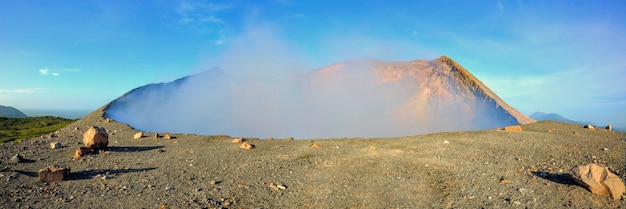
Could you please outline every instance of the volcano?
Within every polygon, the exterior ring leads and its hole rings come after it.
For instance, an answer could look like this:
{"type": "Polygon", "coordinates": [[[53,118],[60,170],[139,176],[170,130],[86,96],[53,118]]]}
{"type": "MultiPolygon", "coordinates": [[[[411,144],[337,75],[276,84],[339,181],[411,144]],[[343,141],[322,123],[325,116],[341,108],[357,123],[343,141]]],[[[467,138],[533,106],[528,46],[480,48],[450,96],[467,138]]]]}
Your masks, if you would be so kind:
{"type": "Polygon", "coordinates": [[[534,120],[522,114],[506,103],[470,72],[450,58],[443,56],[434,60],[418,60],[407,62],[388,62],[371,60],[342,62],[304,73],[295,72],[262,79],[231,74],[216,68],[182,78],[168,83],[152,84],[137,88],[125,94],[108,104],[105,110],[105,116],[144,131],[205,134],[209,135],[224,134],[235,136],[268,137],[325,138],[350,137],[394,137],[439,132],[487,129],[511,125],[532,123],[534,120]]]}

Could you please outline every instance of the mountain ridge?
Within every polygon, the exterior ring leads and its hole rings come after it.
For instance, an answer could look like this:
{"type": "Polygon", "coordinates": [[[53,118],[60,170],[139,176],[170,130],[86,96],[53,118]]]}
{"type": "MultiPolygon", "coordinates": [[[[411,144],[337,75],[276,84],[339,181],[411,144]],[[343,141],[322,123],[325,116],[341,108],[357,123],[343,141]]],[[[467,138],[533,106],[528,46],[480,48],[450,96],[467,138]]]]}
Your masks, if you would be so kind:
{"type": "Polygon", "coordinates": [[[24,118],[28,117],[27,115],[16,108],[10,106],[6,106],[0,105],[0,117],[15,118],[24,118]]]}

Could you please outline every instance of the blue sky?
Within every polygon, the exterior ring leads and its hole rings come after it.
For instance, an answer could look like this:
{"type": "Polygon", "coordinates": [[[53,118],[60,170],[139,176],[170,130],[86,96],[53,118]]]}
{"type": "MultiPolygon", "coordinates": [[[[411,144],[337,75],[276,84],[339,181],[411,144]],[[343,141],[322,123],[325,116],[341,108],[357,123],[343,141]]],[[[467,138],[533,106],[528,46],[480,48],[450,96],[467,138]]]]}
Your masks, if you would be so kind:
{"type": "MultiPolygon", "coordinates": [[[[302,70],[311,70],[338,61],[363,58],[391,61],[406,61],[418,59],[433,59],[445,54],[463,65],[508,103],[527,115],[539,111],[559,113],[569,118],[626,127],[626,12],[626,1],[371,1],[303,1],[287,0],[265,1],[124,1],[24,1],[0,0],[0,104],[25,109],[96,109],[132,89],[149,83],[170,81],[194,72],[270,55],[273,61],[293,63],[279,66],[297,66],[302,70]]],[[[258,69],[264,73],[280,69],[258,69]]]]}

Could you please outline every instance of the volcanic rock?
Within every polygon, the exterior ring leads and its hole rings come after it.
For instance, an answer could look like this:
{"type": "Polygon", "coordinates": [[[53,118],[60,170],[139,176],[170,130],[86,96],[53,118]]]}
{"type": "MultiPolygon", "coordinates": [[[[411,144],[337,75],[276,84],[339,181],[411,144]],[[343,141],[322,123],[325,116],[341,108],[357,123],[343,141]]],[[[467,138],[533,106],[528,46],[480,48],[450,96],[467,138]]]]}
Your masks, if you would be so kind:
{"type": "Polygon", "coordinates": [[[94,153],[94,150],[90,148],[84,147],[80,147],[80,148],[76,150],[75,155],[72,157],[75,159],[81,158],[83,156],[94,153]]]}
{"type": "Polygon", "coordinates": [[[612,173],[606,168],[600,166],[596,164],[590,164],[582,166],[576,166],[571,169],[571,174],[575,181],[593,193],[603,196],[609,197],[617,200],[621,199],[622,194],[626,191],[624,184],[619,177],[612,173]]]}
{"type": "Polygon", "coordinates": [[[517,125],[515,126],[508,126],[503,128],[503,130],[508,131],[522,131],[522,130],[521,126],[517,125]]]}
{"type": "Polygon", "coordinates": [[[232,140],[231,143],[237,144],[240,143],[241,143],[245,140],[242,138],[236,138],[232,140]]]}
{"type": "Polygon", "coordinates": [[[61,142],[52,142],[54,143],[50,143],[50,148],[53,149],[57,149],[62,147],[60,143],[61,142]]]}
{"type": "Polygon", "coordinates": [[[313,148],[318,149],[316,148],[321,148],[322,146],[316,143],[314,143],[309,147],[313,148]]]}
{"type": "Polygon", "coordinates": [[[56,182],[61,181],[69,176],[71,169],[69,166],[53,165],[49,166],[49,167],[42,169],[39,170],[39,175],[38,177],[40,182],[56,182]]]}
{"type": "Polygon", "coordinates": [[[593,125],[588,124],[583,127],[587,129],[594,130],[595,129],[593,125]]]}
{"type": "Polygon", "coordinates": [[[136,139],[140,139],[140,138],[144,137],[144,136],[143,132],[139,132],[135,134],[133,138],[136,139]]]}
{"type": "Polygon", "coordinates": [[[89,148],[106,150],[108,146],[108,135],[105,129],[93,126],[92,125],[83,135],[83,142],[85,146],[89,148]]]}
{"type": "Polygon", "coordinates": [[[240,147],[240,148],[245,149],[253,149],[254,147],[254,145],[250,144],[247,142],[243,142],[240,147]]]}

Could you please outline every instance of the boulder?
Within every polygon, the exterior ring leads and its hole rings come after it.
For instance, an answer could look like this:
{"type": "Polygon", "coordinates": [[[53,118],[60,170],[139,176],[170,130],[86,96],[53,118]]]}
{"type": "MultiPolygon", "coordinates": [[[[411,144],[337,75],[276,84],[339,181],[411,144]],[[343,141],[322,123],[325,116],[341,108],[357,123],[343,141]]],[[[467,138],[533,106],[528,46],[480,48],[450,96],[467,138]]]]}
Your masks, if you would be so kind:
{"type": "Polygon", "coordinates": [[[509,131],[522,131],[522,130],[521,126],[517,125],[513,126],[508,126],[503,128],[502,130],[509,131]]]}
{"type": "Polygon", "coordinates": [[[612,125],[610,124],[606,126],[605,129],[609,131],[612,131],[612,125]]]}
{"type": "Polygon", "coordinates": [[[165,140],[169,140],[173,138],[170,134],[166,133],[163,137],[165,140]]]}
{"type": "Polygon", "coordinates": [[[49,167],[42,169],[40,169],[38,173],[39,181],[44,182],[56,182],[61,181],[69,176],[71,169],[69,166],[54,165],[50,165],[49,167]]]}
{"type": "Polygon", "coordinates": [[[241,143],[245,140],[242,138],[236,138],[232,140],[231,143],[237,144],[240,143],[241,143]]]}
{"type": "Polygon", "coordinates": [[[52,142],[54,143],[50,143],[50,148],[53,149],[57,149],[62,147],[60,143],[58,142],[52,142]]]}
{"type": "Polygon", "coordinates": [[[626,190],[624,184],[618,176],[612,173],[606,168],[600,166],[596,164],[589,164],[582,166],[576,166],[571,169],[572,176],[576,182],[593,193],[602,196],[609,197],[613,199],[617,200],[621,199],[622,195],[626,190]]]}
{"type": "Polygon", "coordinates": [[[133,138],[136,139],[140,139],[140,138],[144,137],[144,136],[143,132],[139,132],[135,134],[133,138]]]}
{"type": "Polygon", "coordinates": [[[254,147],[254,145],[250,144],[247,142],[243,142],[240,147],[242,149],[253,149],[254,147]]]}
{"type": "Polygon", "coordinates": [[[587,129],[594,130],[595,129],[593,125],[589,124],[588,124],[583,127],[587,129]]]}
{"type": "Polygon", "coordinates": [[[84,147],[80,147],[80,148],[76,150],[75,155],[72,157],[75,159],[81,158],[83,156],[94,153],[94,150],[90,148],[84,147]]]}
{"type": "Polygon", "coordinates": [[[108,135],[105,129],[103,128],[96,127],[92,126],[87,131],[83,133],[83,141],[84,145],[88,148],[106,150],[108,146],[108,135]]]}

